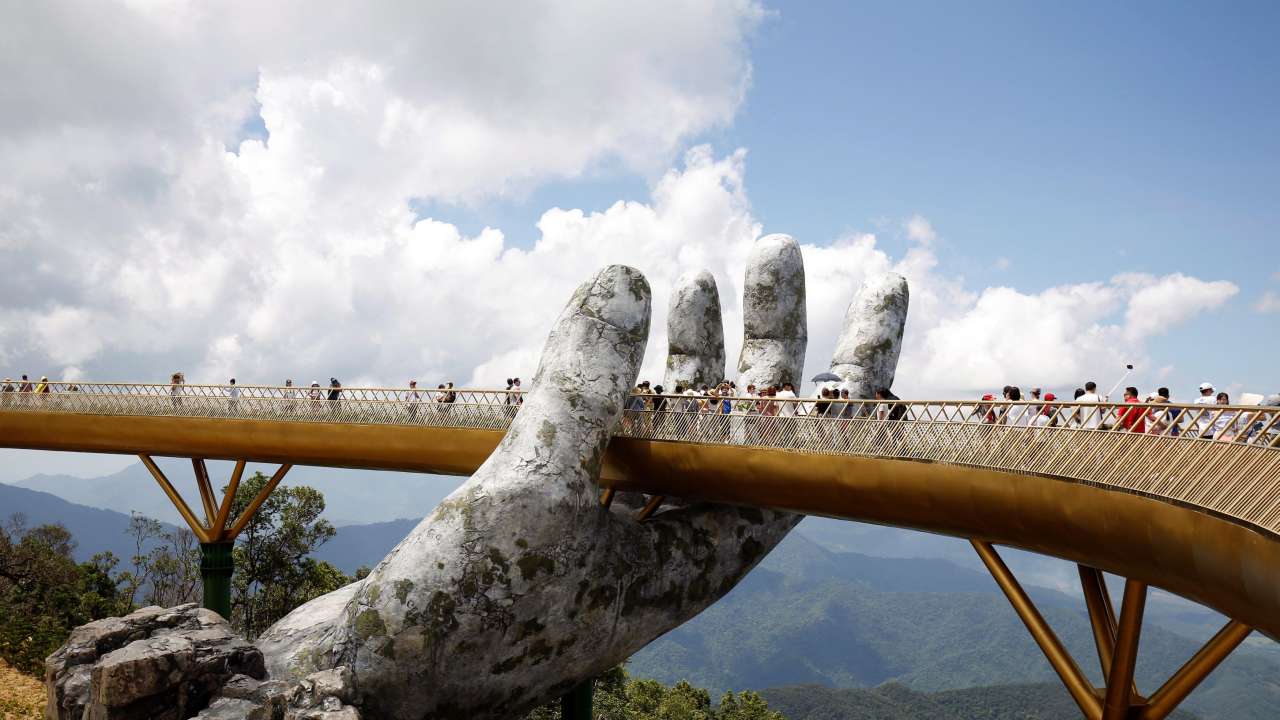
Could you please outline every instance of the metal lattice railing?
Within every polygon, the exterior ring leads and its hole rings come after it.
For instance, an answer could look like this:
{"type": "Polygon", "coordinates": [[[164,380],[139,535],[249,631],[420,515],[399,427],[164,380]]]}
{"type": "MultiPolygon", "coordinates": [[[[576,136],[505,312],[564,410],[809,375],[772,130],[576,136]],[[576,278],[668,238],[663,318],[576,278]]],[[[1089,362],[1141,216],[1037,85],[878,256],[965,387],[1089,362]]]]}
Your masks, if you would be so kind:
{"type": "Polygon", "coordinates": [[[385,424],[488,429],[506,429],[523,399],[519,392],[455,389],[414,390],[408,389],[189,385],[48,382],[49,392],[0,392],[0,410],[26,410],[124,416],[192,417],[364,424],[385,424]]]}
{"type": "MultiPolygon", "coordinates": [[[[1280,408],[1212,405],[938,401],[843,401],[636,395],[629,400],[618,435],[642,439],[771,448],[810,453],[922,460],[1058,477],[1166,498],[1241,520],[1273,532],[1280,532],[1280,408]]],[[[332,397],[329,388],[239,386],[109,384],[56,382],[48,384],[48,393],[0,391],[0,411],[45,411],[120,416],[167,416],[506,429],[519,408],[523,397],[516,392],[457,389],[342,388],[332,397]]]]}

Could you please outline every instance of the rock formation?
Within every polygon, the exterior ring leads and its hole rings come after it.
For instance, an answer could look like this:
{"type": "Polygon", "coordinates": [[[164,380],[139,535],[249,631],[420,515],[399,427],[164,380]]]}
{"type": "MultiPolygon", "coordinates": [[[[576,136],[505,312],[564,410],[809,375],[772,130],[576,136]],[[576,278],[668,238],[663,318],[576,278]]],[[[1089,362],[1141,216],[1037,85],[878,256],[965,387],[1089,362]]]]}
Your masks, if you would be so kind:
{"type": "Polygon", "coordinates": [[[909,291],[906,279],[894,272],[869,277],[848,306],[841,335],[838,340],[830,367],[832,372],[844,379],[842,386],[849,389],[851,398],[873,398],[876,388],[892,388],[902,344],[909,303],[909,291]]]}
{"type": "Polygon", "coordinates": [[[714,276],[705,270],[683,274],[676,282],[669,304],[668,317],[668,352],[664,385],[667,392],[672,393],[678,385],[699,387],[703,384],[713,386],[725,378],[725,359],[723,323],[718,290],[714,276]]]}
{"type": "MultiPolygon", "coordinates": [[[[238,711],[253,717],[329,717],[319,713],[355,713],[378,718],[514,718],[619,663],[657,637],[688,620],[729,591],[800,519],[792,513],[691,502],[664,510],[643,523],[617,502],[608,510],[599,505],[597,481],[606,445],[619,423],[624,402],[636,379],[648,333],[651,300],[647,281],[634,269],[613,265],[577,289],[548,338],[530,394],[497,450],[468,481],[441,503],[365,579],[302,606],[269,629],[257,642],[271,680],[240,669],[205,713],[205,718],[233,717],[238,711]]],[[[744,293],[745,335],[741,366],[759,384],[801,380],[806,339],[803,267],[798,246],[787,236],[763,237],[752,252],[744,293]]],[[[724,349],[712,332],[679,347],[690,361],[711,368],[724,349]]],[[[707,321],[701,304],[674,301],[675,324],[707,321]]],[[[867,369],[868,381],[891,382],[893,367],[867,369]]]]}
{"type": "Polygon", "coordinates": [[[215,613],[190,604],[171,608],[147,607],[120,618],[106,618],[75,628],[66,644],[46,660],[47,717],[67,720],[139,718],[188,718],[204,707],[232,676],[239,674],[258,679],[266,677],[261,651],[236,635],[225,621],[215,613]]]}
{"type": "Polygon", "coordinates": [[[743,297],[744,337],[738,368],[739,374],[738,386],[744,391],[749,382],[761,386],[790,382],[800,389],[807,345],[807,317],[803,260],[798,244],[788,235],[774,234],[758,239],[748,259],[743,297]]]}

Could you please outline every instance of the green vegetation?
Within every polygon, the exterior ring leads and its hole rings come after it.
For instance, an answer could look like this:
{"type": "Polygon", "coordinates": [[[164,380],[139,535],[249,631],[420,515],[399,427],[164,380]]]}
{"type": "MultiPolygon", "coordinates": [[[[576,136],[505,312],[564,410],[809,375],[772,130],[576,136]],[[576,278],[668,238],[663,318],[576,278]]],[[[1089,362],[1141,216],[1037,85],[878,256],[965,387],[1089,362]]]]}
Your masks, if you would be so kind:
{"type": "MultiPolygon", "coordinates": [[[[106,551],[78,564],[72,557],[76,544],[70,532],[59,523],[28,527],[23,515],[14,515],[0,530],[0,659],[27,674],[42,675],[44,658],[63,644],[72,628],[102,617],[125,614],[138,607],[148,605],[170,606],[200,600],[199,547],[189,529],[172,527],[134,513],[125,532],[133,545],[129,566],[124,569],[115,554],[106,551]]],[[[335,534],[334,527],[320,517],[325,505],[322,493],[307,487],[278,488],[246,527],[234,551],[236,568],[233,578],[233,625],[252,638],[298,605],[353,581],[329,563],[308,556],[335,534]]],[[[241,484],[234,501],[235,514],[244,509],[269,479],[258,473],[241,484]]]]}
{"type": "MultiPolygon", "coordinates": [[[[927,693],[917,692],[895,682],[870,689],[837,689],[820,686],[790,686],[762,691],[771,706],[783,713],[788,720],[967,720],[1079,720],[1081,712],[1060,684],[1052,683],[995,686],[927,693]]],[[[1195,716],[1179,711],[1170,716],[1176,720],[1193,720],[1195,716]]]]}
{"type": "MultiPolygon", "coordinates": [[[[752,692],[724,693],[718,706],[713,707],[710,694],[705,689],[697,688],[682,680],[669,687],[652,680],[632,680],[622,667],[618,667],[596,680],[593,708],[596,720],[786,720],[785,716],[769,709],[768,703],[758,694],[752,692]]],[[[556,701],[529,714],[525,720],[560,720],[560,703],[556,701]]]]}
{"type": "Polygon", "coordinates": [[[124,591],[124,597],[133,599],[140,606],[154,605],[168,607],[200,600],[200,552],[197,540],[189,529],[165,526],[157,520],[132,512],[128,532],[135,546],[131,558],[132,570],[121,573],[117,579],[124,591]]]}
{"type": "MultiPolygon", "coordinates": [[[[810,685],[844,688],[873,688],[890,682],[923,692],[1023,683],[1058,682],[1045,659],[989,577],[943,562],[888,560],[846,553],[830,553],[794,533],[730,594],[696,618],[652,643],[628,662],[632,674],[669,683],[683,678],[716,694],[728,689],[810,685]]],[[[1185,708],[1204,718],[1273,720],[1280,701],[1280,667],[1271,657],[1241,649],[1225,661],[1188,700],[1185,708]]],[[[1047,619],[1096,684],[1101,680],[1089,626],[1080,597],[1029,587],[1047,619]]],[[[1148,622],[1143,633],[1138,668],[1138,688],[1150,693],[1195,652],[1199,644],[1148,622]]]]}
{"type": "MultiPolygon", "coordinates": [[[[232,581],[232,624],[252,639],[293,609],[309,600],[337,589],[355,580],[328,563],[309,556],[337,533],[334,526],[320,517],[326,507],[323,493],[306,486],[281,486],[272,493],[245,527],[234,550],[235,571],[232,581]]],[[[232,517],[238,516],[269,481],[265,475],[257,472],[240,485],[233,502],[232,517]]]]}
{"type": "Polygon", "coordinates": [[[44,658],[63,643],[72,628],[95,619],[126,611],[130,605],[113,573],[118,560],[109,553],[96,554],[89,562],[77,563],[71,557],[76,544],[65,528],[54,524],[28,528],[22,515],[14,515],[0,530],[0,658],[26,674],[42,674],[44,658]]]}

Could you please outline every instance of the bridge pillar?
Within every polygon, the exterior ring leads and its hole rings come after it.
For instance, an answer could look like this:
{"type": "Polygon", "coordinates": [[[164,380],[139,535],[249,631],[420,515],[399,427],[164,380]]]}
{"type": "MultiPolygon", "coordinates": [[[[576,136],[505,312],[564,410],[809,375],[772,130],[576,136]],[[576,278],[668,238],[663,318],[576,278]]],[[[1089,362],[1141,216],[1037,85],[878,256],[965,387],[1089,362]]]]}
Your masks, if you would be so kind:
{"type": "Polygon", "coordinates": [[[235,542],[201,543],[201,576],[203,588],[202,603],[203,607],[214,611],[229,621],[231,616],[231,581],[234,568],[233,550],[235,542]]]}
{"type": "Polygon", "coordinates": [[[561,714],[562,720],[591,720],[593,716],[593,680],[587,680],[571,690],[561,698],[561,714]]]}

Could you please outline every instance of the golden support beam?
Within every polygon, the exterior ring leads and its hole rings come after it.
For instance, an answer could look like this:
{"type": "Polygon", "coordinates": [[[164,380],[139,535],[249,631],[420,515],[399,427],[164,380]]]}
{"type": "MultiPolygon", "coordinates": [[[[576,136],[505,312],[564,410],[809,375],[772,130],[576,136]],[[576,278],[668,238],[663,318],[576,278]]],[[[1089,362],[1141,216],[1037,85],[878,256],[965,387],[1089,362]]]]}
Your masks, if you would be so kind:
{"type": "Polygon", "coordinates": [[[224,536],[224,540],[229,541],[234,540],[239,534],[291,468],[292,464],[282,464],[268,482],[240,515],[231,528],[224,536]]]}
{"type": "Polygon", "coordinates": [[[205,524],[214,534],[219,530],[213,525],[216,513],[213,489],[210,482],[206,464],[203,459],[193,458],[191,460],[205,515],[205,524]]]}
{"type": "Polygon", "coordinates": [[[615,490],[612,488],[605,488],[600,497],[600,504],[603,508],[608,509],[610,508],[615,496],[615,490]]]}
{"type": "Polygon", "coordinates": [[[1142,708],[1138,716],[1142,720],[1163,720],[1237,647],[1246,639],[1253,628],[1232,619],[1181,668],[1150,697],[1147,705],[1142,708]]]}
{"type": "Polygon", "coordinates": [[[991,544],[985,541],[971,539],[971,543],[987,568],[1018,614],[1077,704],[1087,720],[1100,720],[1102,716],[1102,705],[1093,687],[1017,581],[991,544]]]}
{"type": "Polygon", "coordinates": [[[653,515],[665,500],[665,496],[661,495],[653,495],[635,518],[639,521],[643,522],[653,515]]]}
{"type": "Polygon", "coordinates": [[[1129,578],[1126,582],[1110,671],[1107,677],[1107,685],[1102,720],[1123,720],[1130,716],[1130,706],[1136,698],[1133,689],[1135,668],[1147,593],[1147,585],[1129,578]]]}
{"type": "Polygon", "coordinates": [[[1098,654],[1102,674],[1104,678],[1110,675],[1116,636],[1116,623],[1103,574],[1100,570],[1083,565],[1078,565],[1083,593],[1098,654]]]}
{"type": "Polygon", "coordinates": [[[226,540],[226,524],[229,518],[231,508],[241,480],[246,462],[240,459],[236,464],[213,523],[212,532],[217,534],[215,540],[220,542],[226,540]]]}
{"type": "Polygon", "coordinates": [[[221,503],[215,503],[215,497],[204,459],[193,459],[192,463],[207,519],[202,523],[149,455],[140,453],[139,457],[201,543],[232,542],[236,538],[293,466],[289,464],[281,465],[266,484],[229,528],[228,523],[234,502],[246,465],[245,460],[237,461],[221,503]]]}
{"type": "Polygon", "coordinates": [[[197,519],[181,496],[154,462],[150,456],[145,454],[140,454],[139,457],[174,505],[187,524],[200,542],[205,543],[211,542],[210,536],[207,530],[197,519]]]}

